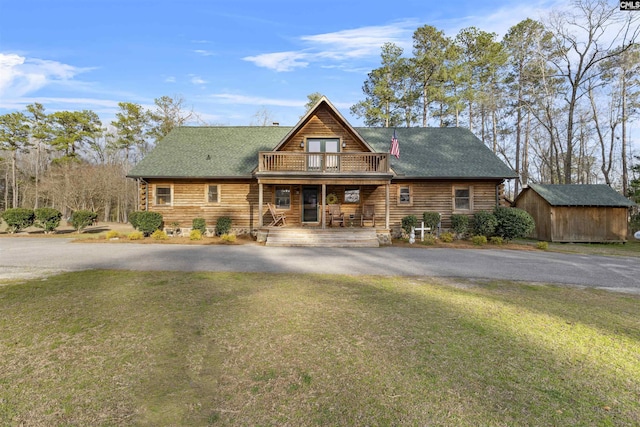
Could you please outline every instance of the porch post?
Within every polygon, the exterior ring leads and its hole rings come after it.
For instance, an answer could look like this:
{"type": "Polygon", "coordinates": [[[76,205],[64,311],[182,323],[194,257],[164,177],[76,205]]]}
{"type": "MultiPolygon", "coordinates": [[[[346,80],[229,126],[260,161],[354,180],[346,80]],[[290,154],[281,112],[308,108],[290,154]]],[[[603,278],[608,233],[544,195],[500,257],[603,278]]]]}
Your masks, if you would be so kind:
{"type": "Polygon", "coordinates": [[[390,222],[390,185],[388,182],[385,187],[385,228],[389,230],[390,222]]]}
{"type": "Polygon", "coordinates": [[[263,225],[263,184],[259,182],[259,193],[258,214],[258,227],[262,227],[263,225]]]}
{"type": "Polygon", "coordinates": [[[321,194],[322,192],[321,201],[321,228],[325,230],[325,214],[326,208],[325,210],[326,196],[326,184],[322,184],[322,189],[321,194]]]}

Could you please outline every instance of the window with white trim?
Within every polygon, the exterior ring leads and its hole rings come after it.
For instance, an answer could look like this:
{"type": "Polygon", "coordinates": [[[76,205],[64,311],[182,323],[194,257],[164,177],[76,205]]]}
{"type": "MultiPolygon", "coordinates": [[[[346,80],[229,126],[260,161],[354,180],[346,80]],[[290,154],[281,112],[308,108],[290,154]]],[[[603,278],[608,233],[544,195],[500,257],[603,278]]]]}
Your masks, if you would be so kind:
{"type": "Polygon", "coordinates": [[[399,186],[398,189],[397,203],[398,205],[402,205],[411,206],[413,203],[412,194],[412,190],[411,186],[399,186]]]}
{"type": "Polygon", "coordinates": [[[473,196],[472,187],[469,186],[465,187],[453,187],[453,211],[471,211],[473,208],[473,196]]]}
{"type": "Polygon", "coordinates": [[[219,203],[220,199],[220,186],[216,184],[211,184],[207,185],[207,202],[210,203],[219,203]]]}
{"type": "Polygon", "coordinates": [[[172,187],[169,185],[155,185],[155,204],[159,206],[168,206],[172,204],[172,187]]]}
{"type": "Polygon", "coordinates": [[[291,203],[291,190],[290,186],[276,186],[274,195],[275,197],[274,203],[277,209],[290,209],[291,203]]]}

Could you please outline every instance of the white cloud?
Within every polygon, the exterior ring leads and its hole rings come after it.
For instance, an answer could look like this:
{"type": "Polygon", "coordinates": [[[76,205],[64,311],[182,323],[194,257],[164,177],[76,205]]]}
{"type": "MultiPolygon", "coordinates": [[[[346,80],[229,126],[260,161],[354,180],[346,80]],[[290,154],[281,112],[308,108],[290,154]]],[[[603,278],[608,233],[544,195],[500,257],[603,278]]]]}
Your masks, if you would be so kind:
{"type": "Polygon", "coordinates": [[[193,52],[202,56],[213,56],[214,54],[214,52],[209,50],[197,49],[198,50],[194,50],[193,52]]]}
{"type": "Polygon", "coordinates": [[[541,20],[547,16],[552,10],[570,7],[569,2],[562,0],[537,0],[539,1],[521,2],[516,2],[510,3],[506,6],[496,9],[485,10],[486,14],[482,14],[483,10],[479,10],[477,15],[466,15],[453,19],[437,21],[430,24],[436,27],[443,30],[447,36],[454,37],[461,29],[473,26],[477,27],[486,32],[494,32],[501,38],[507,33],[510,28],[527,18],[537,20],[541,20]]]}
{"type": "Polygon", "coordinates": [[[309,42],[318,47],[327,47],[329,50],[318,52],[318,56],[327,58],[338,59],[379,55],[381,46],[385,43],[389,42],[394,43],[405,49],[410,49],[411,45],[411,37],[418,25],[414,20],[406,20],[395,24],[380,26],[372,26],[346,30],[329,33],[301,37],[301,40],[309,42]]]}
{"type": "Polygon", "coordinates": [[[175,76],[167,76],[169,77],[165,78],[164,82],[169,83],[175,83],[176,81],[176,80],[175,76]]]}
{"type": "Polygon", "coordinates": [[[18,97],[35,92],[44,87],[52,84],[61,83],[67,83],[80,73],[90,70],[90,68],[81,68],[54,61],[35,58],[29,58],[15,54],[0,53],[0,97],[18,97]]]}
{"type": "Polygon", "coordinates": [[[382,45],[387,42],[393,42],[408,51],[411,47],[411,35],[418,25],[415,20],[406,20],[392,24],[380,26],[371,26],[322,34],[301,36],[299,40],[307,46],[299,51],[291,51],[268,53],[245,57],[244,60],[251,62],[260,67],[271,69],[278,72],[284,72],[307,67],[310,63],[329,60],[338,62],[358,58],[378,56],[382,45]]]}
{"type": "Polygon", "coordinates": [[[17,110],[24,110],[26,106],[35,103],[39,103],[44,105],[48,113],[70,109],[75,110],[81,110],[88,109],[100,114],[104,124],[106,123],[104,115],[112,118],[118,110],[118,101],[108,99],[82,98],[71,97],[67,98],[53,97],[32,97],[6,98],[0,97],[0,110],[14,111],[17,110]]]}
{"type": "Polygon", "coordinates": [[[242,59],[252,62],[258,66],[274,70],[280,72],[292,71],[296,68],[305,68],[310,63],[306,60],[310,57],[307,53],[290,51],[291,52],[281,52],[261,54],[256,56],[249,56],[242,59]]]}
{"type": "Polygon", "coordinates": [[[191,76],[191,83],[195,85],[203,85],[209,82],[206,81],[199,76],[192,75],[194,76],[191,76]]]}

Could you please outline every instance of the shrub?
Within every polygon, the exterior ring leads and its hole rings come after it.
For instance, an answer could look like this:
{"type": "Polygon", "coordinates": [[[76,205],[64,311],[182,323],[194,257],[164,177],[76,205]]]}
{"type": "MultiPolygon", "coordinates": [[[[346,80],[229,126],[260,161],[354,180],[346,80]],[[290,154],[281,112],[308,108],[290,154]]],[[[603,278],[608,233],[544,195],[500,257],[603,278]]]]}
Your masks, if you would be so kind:
{"type": "Polygon", "coordinates": [[[451,222],[453,231],[458,235],[462,237],[468,232],[469,220],[469,216],[462,214],[451,214],[451,222]]]}
{"type": "Polygon", "coordinates": [[[35,215],[33,210],[24,208],[12,208],[6,210],[2,213],[2,217],[7,224],[9,233],[15,233],[20,231],[34,224],[35,215]]]}
{"type": "Polygon", "coordinates": [[[135,231],[128,234],[128,239],[131,240],[140,240],[144,239],[144,234],[140,231],[135,231]]]}
{"type": "Polygon", "coordinates": [[[530,214],[523,210],[518,208],[512,208],[497,206],[494,211],[494,214],[497,220],[495,234],[507,241],[512,239],[525,237],[531,233],[535,227],[534,221],[530,214]]]}
{"type": "Polygon", "coordinates": [[[414,215],[410,215],[403,217],[401,221],[403,231],[404,230],[408,235],[411,231],[411,228],[417,226],[418,221],[416,216],[414,215]]]}
{"type": "Polygon", "coordinates": [[[234,243],[236,240],[236,235],[232,233],[230,234],[224,234],[221,236],[221,240],[228,243],[234,243]]]}
{"type": "Polygon", "coordinates": [[[56,209],[50,208],[39,208],[34,210],[35,216],[35,221],[34,225],[39,228],[43,229],[45,233],[53,233],[60,224],[62,216],[62,213],[56,209]]]}
{"type": "Polygon", "coordinates": [[[92,224],[97,220],[98,214],[94,212],[87,210],[77,210],[72,213],[70,221],[74,229],[79,233],[87,227],[92,224]]]}
{"type": "Polygon", "coordinates": [[[162,214],[157,212],[141,211],[136,215],[136,221],[138,226],[136,228],[143,233],[145,237],[150,235],[157,230],[161,228],[163,220],[162,214]]]}
{"type": "Polygon", "coordinates": [[[192,229],[201,231],[201,235],[205,235],[206,231],[206,222],[204,218],[194,218],[192,222],[192,229]]]}
{"type": "Polygon", "coordinates": [[[431,235],[426,235],[424,239],[421,243],[424,245],[431,246],[436,244],[436,240],[435,236],[431,235]]]}
{"type": "Polygon", "coordinates": [[[217,236],[221,236],[225,234],[228,234],[231,230],[232,221],[230,217],[224,216],[223,217],[219,217],[216,222],[215,231],[215,235],[217,236]]]}
{"type": "Polygon", "coordinates": [[[491,236],[494,234],[497,223],[497,219],[491,212],[483,211],[479,211],[474,214],[473,219],[473,235],[491,236]]]}
{"type": "Polygon", "coordinates": [[[424,212],[423,215],[423,220],[425,227],[428,227],[432,229],[430,230],[436,230],[440,222],[440,214],[437,212],[424,212]]]}
{"type": "Polygon", "coordinates": [[[498,236],[494,236],[490,237],[490,243],[494,245],[502,245],[503,243],[503,238],[498,236]]]}
{"type": "Polygon", "coordinates": [[[105,235],[105,239],[108,240],[118,238],[120,237],[120,234],[115,230],[109,230],[105,235]]]}
{"type": "Polygon", "coordinates": [[[138,218],[139,214],[143,211],[133,211],[128,214],[128,219],[129,223],[133,226],[133,228],[137,230],[138,228],[138,218]]]}
{"type": "Polygon", "coordinates": [[[202,240],[202,233],[199,231],[201,230],[191,230],[189,237],[189,239],[193,241],[198,240],[202,240]]]}
{"type": "Polygon", "coordinates": [[[151,234],[151,237],[155,240],[166,240],[168,239],[168,235],[162,230],[158,229],[151,234]]]}
{"type": "Polygon", "coordinates": [[[448,232],[445,233],[444,233],[440,236],[440,240],[445,243],[450,243],[454,241],[454,236],[452,233],[448,232]]]}
{"type": "Polygon", "coordinates": [[[542,250],[548,250],[548,242],[544,241],[541,241],[536,244],[536,248],[542,250]]]}
{"type": "Polygon", "coordinates": [[[640,230],[640,213],[636,213],[631,215],[629,224],[631,231],[631,233],[635,233],[635,232],[640,230]]]}
{"type": "Polygon", "coordinates": [[[487,244],[487,237],[483,235],[476,235],[472,237],[472,241],[474,245],[479,246],[481,246],[487,244]]]}

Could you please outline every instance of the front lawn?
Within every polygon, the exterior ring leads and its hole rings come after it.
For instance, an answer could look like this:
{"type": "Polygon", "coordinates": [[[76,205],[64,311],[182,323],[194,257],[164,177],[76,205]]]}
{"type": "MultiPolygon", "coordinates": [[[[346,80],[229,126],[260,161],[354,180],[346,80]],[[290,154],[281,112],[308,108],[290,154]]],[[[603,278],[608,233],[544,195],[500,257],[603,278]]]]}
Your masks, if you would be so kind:
{"type": "Polygon", "coordinates": [[[152,426],[175,425],[274,425],[428,425],[432,426],[601,425],[640,425],[640,297],[575,288],[496,282],[454,282],[432,279],[279,274],[86,271],[0,286],[0,425],[133,425],[152,426]]]}

